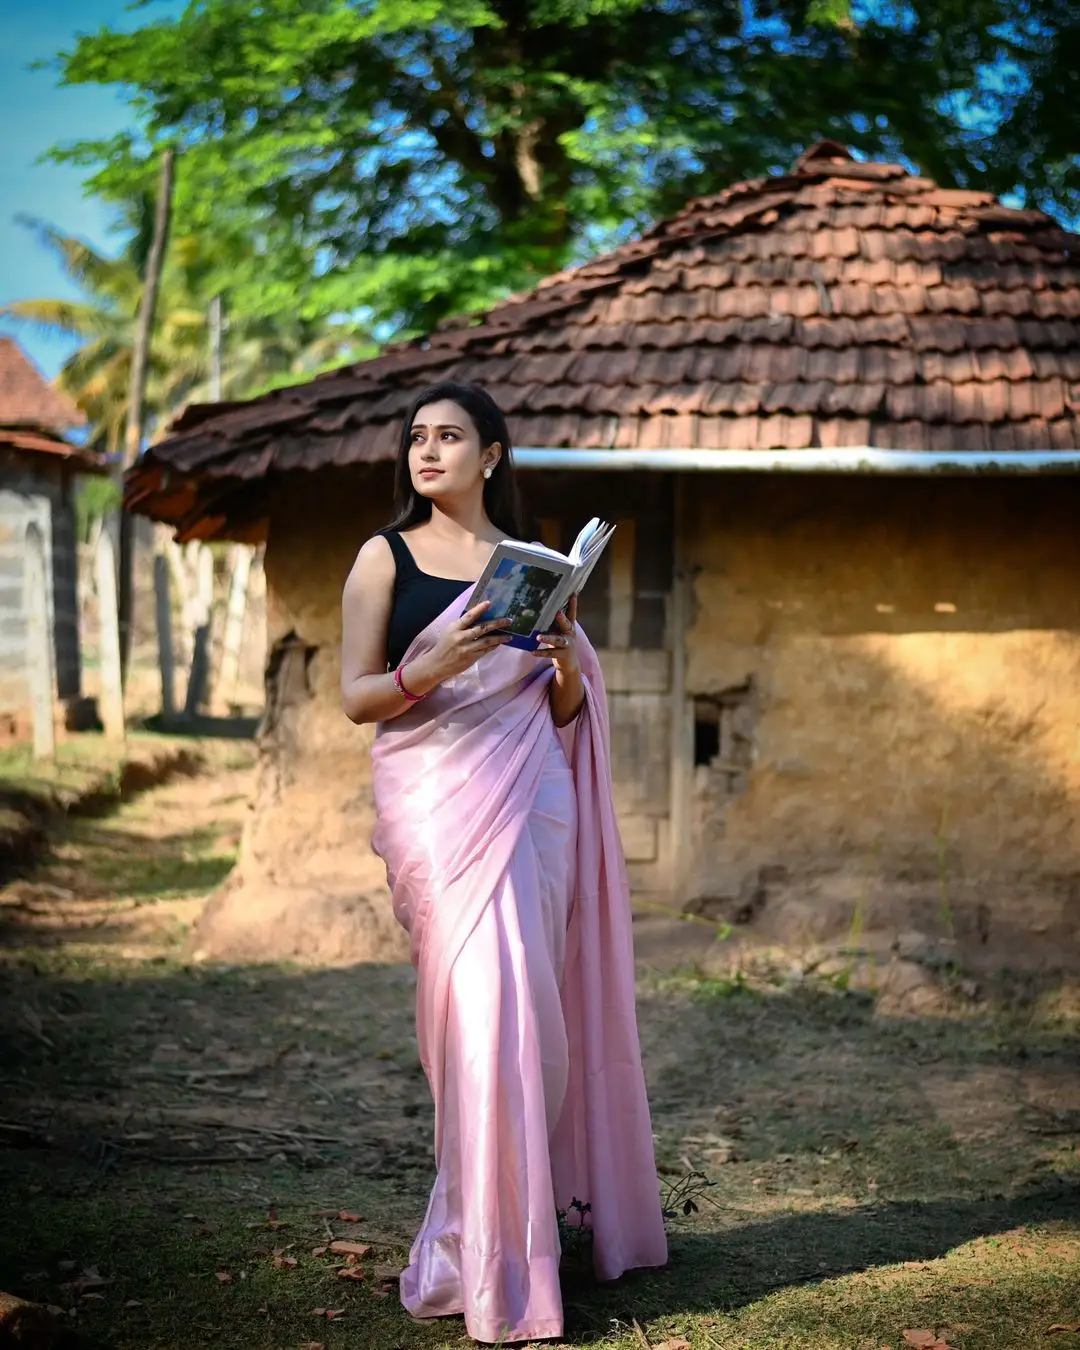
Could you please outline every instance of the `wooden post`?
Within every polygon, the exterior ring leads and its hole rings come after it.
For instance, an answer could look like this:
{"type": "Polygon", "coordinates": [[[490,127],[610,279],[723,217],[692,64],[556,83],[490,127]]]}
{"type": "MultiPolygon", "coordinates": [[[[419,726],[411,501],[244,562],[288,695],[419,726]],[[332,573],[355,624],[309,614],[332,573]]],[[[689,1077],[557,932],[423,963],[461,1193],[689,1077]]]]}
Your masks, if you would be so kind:
{"type": "Polygon", "coordinates": [[[670,815],[668,835],[668,859],[672,902],[679,908],[688,898],[685,893],[689,874],[691,783],[693,751],[693,714],[686,688],[686,634],[692,577],[685,540],[686,528],[685,477],[677,474],[673,485],[674,501],[674,529],[673,536],[674,560],[668,639],[672,654],[671,677],[670,815]]]}
{"type": "Polygon", "coordinates": [[[102,530],[98,539],[95,561],[96,586],[98,598],[100,668],[101,676],[101,715],[106,737],[110,739],[124,739],[125,733],[121,658],[117,602],[115,555],[112,539],[108,530],[102,530]]]}
{"type": "Polygon", "coordinates": [[[38,527],[32,523],[27,529],[24,581],[24,609],[27,624],[26,661],[30,690],[33,736],[33,755],[37,759],[51,758],[55,753],[53,643],[49,628],[48,574],[43,537],[38,527]]]}
{"type": "Polygon", "coordinates": [[[197,622],[193,592],[183,550],[175,540],[171,537],[166,540],[165,548],[173,583],[178,597],[180,609],[180,656],[185,665],[190,665],[193,648],[193,637],[197,622]]]}
{"type": "Polygon", "coordinates": [[[560,552],[561,536],[561,520],[548,517],[539,520],[538,525],[540,533],[540,540],[545,546],[560,552]]]}
{"type": "Polygon", "coordinates": [[[176,712],[175,693],[175,670],[172,633],[171,604],[168,561],[164,554],[157,553],[154,558],[154,575],[156,626],[162,697],[162,714],[167,719],[173,718],[176,712]]]}
{"type": "Polygon", "coordinates": [[[223,315],[222,298],[220,294],[213,297],[210,308],[209,321],[210,351],[210,398],[213,403],[221,402],[222,379],[222,345],[223,315]]]}
{"type": "Polygon", "coordinates": [[[611,566],[609,588],[609,626],[608,647],[617,650],[629,650],[631,640],[634,600],[635,522],[631,517],[617,522],[617,527],[610,544],[611,554],[611,566]]]}
{"type": "Polygon", "coordinates": [[[210,673],[210,646],[213,605],[213,556],[207,545],[199,544],[196,563],[197,584],[196,589],[197,624],[194,635],[193,650],[184,710],[186,717],[194,717],[209,695],[210,673]]]}
{"type": "MultiPolygon", "coordinates": [[[[147,376],[151,338],[170,220],[173,190],[174,151],[168,148],[163,155],[151,246],[147,259],[139,312],[132,347],[128,408],[123,456],[118,471],[122,489],[124,473],[135,463],[140,453],[143,433],[147,376]]],[[[121,670],[126,673],[131,648],[133,612],[134,531],[130,513],[121,506],[119,528],[119,597],[118,618],[121,648],[121,670]]]]}
{"type": "Polygon", "coordinates": [[[236,545],[233,549],[229,592],[221,659],[217,682],[217,697],[222,703],[227,703],[235,691],[238,679],[251,564],[253,550],[247,545],[236,545]]]}

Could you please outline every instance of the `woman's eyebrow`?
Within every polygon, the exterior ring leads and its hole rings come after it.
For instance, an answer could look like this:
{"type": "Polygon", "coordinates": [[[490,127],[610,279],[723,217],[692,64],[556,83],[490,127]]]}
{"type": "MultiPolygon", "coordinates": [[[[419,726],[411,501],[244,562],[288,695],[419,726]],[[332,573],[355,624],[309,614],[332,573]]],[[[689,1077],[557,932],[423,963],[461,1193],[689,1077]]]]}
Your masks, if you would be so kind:
{"type": "Polygon", "coordinates": [[[427,424],[419,423],[414,423],[412,429],[414,432],[418,430],[427,430],[429,429],[442,431],[447,430],[452,430],[462,432],[462,428],[454,424],[445,424],[439,425],[429,428],[427,424]]]}

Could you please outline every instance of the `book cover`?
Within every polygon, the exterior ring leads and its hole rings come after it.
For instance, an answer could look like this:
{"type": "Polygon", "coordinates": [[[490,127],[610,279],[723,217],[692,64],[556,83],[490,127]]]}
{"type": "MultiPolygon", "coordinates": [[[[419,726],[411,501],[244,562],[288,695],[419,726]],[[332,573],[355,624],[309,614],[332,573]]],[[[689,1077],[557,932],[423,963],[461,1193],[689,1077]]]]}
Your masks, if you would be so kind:
{"type": "Polygon", "coordinates": [[[615,528],[594,518],[581,530],[568,556],[540,545],[505,541],[497,545],[469,600],[469,609],[487,599],[489,608],[483,619],[510,618],[511,646],[535,651],[542,634],[552,631],[557,615],[584,584],[615,528]]]}

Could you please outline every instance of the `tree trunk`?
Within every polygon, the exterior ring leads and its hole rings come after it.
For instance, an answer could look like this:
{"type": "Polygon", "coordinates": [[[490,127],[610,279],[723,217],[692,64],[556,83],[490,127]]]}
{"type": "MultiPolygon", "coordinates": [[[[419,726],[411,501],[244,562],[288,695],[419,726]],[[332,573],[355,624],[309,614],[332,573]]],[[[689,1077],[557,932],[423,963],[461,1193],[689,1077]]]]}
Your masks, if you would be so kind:
{"type": "MultiPolygon", "coordinates": [[[[174,153],[170,148],[163,155],[152,242],[147,261],[138,320],[133,342],[128,409],[124,450],[119,470],[122,487],[123,474],[135,463],[140,451],[143,433],[145,394],[150,342],[167,240],[172,201],[174,153]]],[[[133,555],[134,535],[132,517],[121,505],[119,539],[118,610],[122,670],[126,677],[131,652],[133,609],[133,555]]]]}

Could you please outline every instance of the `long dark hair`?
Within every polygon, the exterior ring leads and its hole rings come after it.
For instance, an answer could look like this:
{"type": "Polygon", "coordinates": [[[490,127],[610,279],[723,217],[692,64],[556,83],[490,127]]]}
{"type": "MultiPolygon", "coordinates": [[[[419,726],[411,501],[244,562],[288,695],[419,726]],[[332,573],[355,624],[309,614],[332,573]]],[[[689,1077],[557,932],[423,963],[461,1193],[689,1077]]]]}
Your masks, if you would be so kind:
{"type": "Polygon", "coordinates": [[[490,521],[511,539],[521,539],[524,533],[519,495],[514,469],[510,436],[504,416],[491,396],[478,385],[446,381],[425,388],[413,400],[404,416],[394,472],[394,519],[388,529],[405,530],[430,519],[432,503],[416,492],[412,482],[409,461],[413,422],[421,408],[441,400],[449,400],[460,406],[470,417],[477,431],[482,449],[498,442],[503,450],[490,478],[484,482],[484,507],[490,521]]]}

